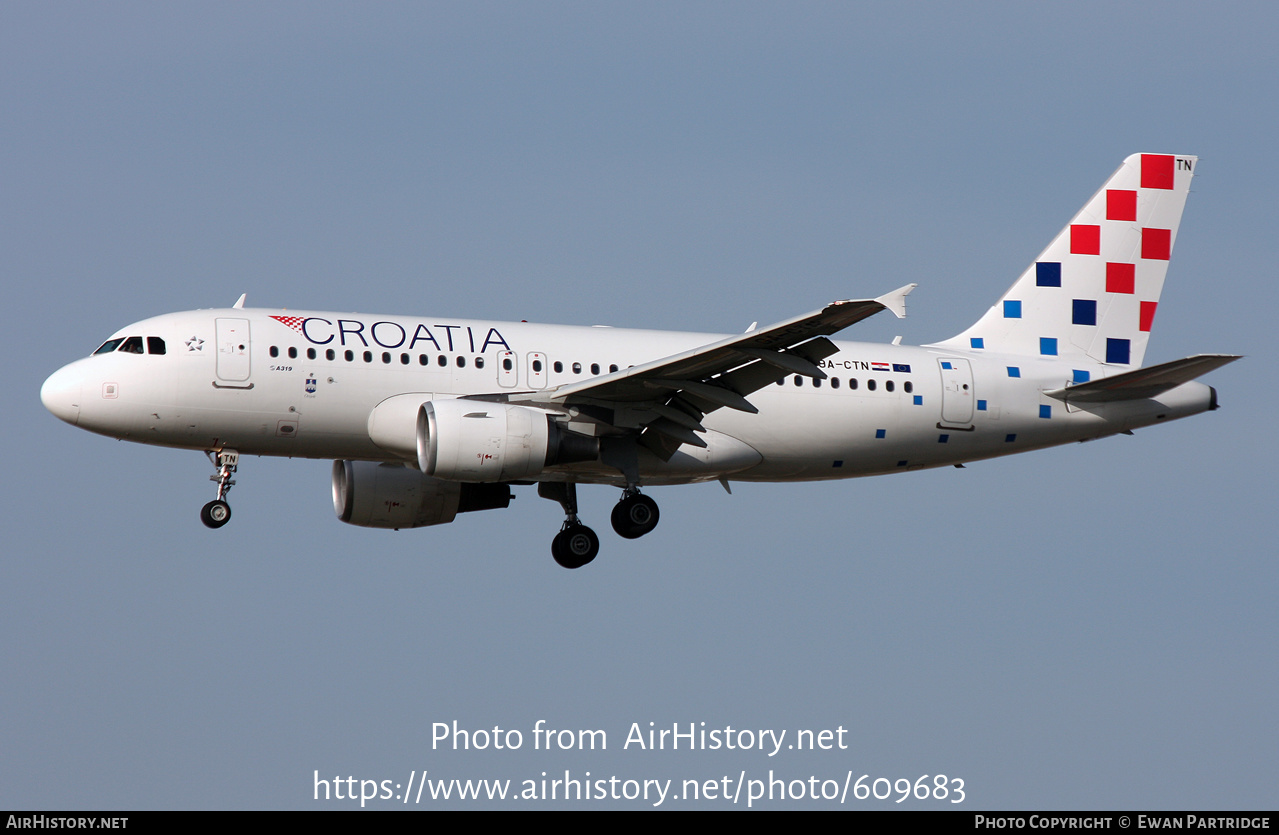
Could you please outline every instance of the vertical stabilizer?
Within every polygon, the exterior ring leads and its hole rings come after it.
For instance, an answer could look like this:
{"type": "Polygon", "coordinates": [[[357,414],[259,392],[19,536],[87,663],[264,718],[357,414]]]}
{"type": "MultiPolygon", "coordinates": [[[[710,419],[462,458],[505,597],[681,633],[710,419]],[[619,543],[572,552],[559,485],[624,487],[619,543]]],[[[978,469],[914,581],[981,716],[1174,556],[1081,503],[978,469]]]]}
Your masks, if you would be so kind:
{"type": "Polygon", "coordinates": [[[968,330],[938,345],[950,348],[1053,357],[1131,368],[1141,366],[1197,158],[1183,155],[1137,154],[1130,156],[990,310],[968,330]]]}

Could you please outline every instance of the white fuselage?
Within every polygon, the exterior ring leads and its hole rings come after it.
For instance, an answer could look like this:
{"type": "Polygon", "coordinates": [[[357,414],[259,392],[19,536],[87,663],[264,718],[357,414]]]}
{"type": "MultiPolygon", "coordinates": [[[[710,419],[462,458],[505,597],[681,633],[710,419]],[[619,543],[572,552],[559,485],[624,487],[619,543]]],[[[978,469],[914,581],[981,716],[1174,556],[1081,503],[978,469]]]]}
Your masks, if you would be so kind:
{"type": "MultiPolygon", "coordinates": [[[[484,395],[514,397],[577,382],[715,342],[722,335],[659,331],[253,309],[222,309],[166,314],[122,328],[114,338],[140,337],[147,349],[163,343],[164,353],[115,350],[72,362],[48,378],[41,395],[58,417],[88,430],[141,443],[202,450],[237,449],[241,454],[405,462],[370,438],[370,413],[389,398],[410,393],[422,401],[484,395]]],[[[1212,388],[1197,382],[1185,383],[1152,399],[1069,407],[1043,392],[1062,388],[1084,372],[1094,380],[1125,370],[1098,364],[1085,367],[1052,357],[1005,356],[924,347],[837,342],[838,352],[818,364],[829,376],[824,381],[791,375],[748,396],[758,415],[721,407],[704,417],[706,450],[686,444],[668,462],[643,451],[639,473],[646,484],[722,479],[770,481],[835,479],[941,466],[1108,435],[1208,410],[1213,404],[1212,388]]],[[[596,461],[552,468],[542,480],[621,483],[619,471],[596,461]]],[[[600,428],[588,408],[566,407],[574,429],[589,434],[600,428]]]]}

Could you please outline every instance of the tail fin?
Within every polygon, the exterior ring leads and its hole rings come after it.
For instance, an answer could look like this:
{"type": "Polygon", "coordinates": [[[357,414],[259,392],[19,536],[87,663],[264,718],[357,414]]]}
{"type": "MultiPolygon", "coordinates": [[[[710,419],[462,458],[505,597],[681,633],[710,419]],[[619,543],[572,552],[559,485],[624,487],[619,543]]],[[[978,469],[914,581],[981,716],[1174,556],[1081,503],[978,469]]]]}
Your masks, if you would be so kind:
{"type": "Polygon", "coordinates": [[[1135,154],[1129,157],[994,306],[968,330],[939,344],[947,348],[1048,356],[1134,368],[1141,365],[1197,158],[1180,155],[1135,154]]]}

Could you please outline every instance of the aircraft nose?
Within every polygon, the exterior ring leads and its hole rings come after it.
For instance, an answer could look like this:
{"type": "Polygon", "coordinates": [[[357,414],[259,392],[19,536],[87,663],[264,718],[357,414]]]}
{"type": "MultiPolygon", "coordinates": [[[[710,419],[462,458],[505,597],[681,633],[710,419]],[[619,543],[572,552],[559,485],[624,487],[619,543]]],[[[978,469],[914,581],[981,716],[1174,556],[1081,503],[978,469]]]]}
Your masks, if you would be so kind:
{"type": "Polygon", "coordinates": [[[57,417],[68,423],[75,425],[79,419],[82,396],[83,380],[77,369],[73,369],[69,366],[61,369],[50,376],[44,383],[41,389],[41,399],[46,408],[57,417]]]}

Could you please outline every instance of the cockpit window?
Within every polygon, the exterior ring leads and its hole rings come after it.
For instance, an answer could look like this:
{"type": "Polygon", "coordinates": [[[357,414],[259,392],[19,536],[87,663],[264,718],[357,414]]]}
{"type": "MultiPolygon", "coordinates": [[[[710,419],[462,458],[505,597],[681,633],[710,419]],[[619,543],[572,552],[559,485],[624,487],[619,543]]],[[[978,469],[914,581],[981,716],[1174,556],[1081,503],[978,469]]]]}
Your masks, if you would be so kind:
{"type": "Polygon", "coordinates": [[[122,352],[141,354],[145,353],[143,346],[142,337],[138,336],[131,336],[126,339],[119,349],[122,352]]]}
{"type": "Polygon", "coordinates": [[[93,353],[94,355],[110,353],[116,350],[124,340],[123,338],[118,338],[116,339],[108,340],[93,353]]]}
{"type": "Polygon", "coordinates": [[[147,336],[147,343],[148,353],[154,355],[163,355],[167,352],[165,342],[162,338],[153,336],[147,336]]]}

